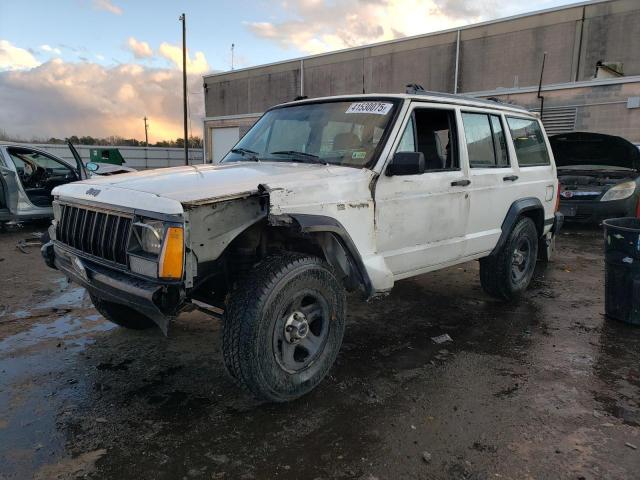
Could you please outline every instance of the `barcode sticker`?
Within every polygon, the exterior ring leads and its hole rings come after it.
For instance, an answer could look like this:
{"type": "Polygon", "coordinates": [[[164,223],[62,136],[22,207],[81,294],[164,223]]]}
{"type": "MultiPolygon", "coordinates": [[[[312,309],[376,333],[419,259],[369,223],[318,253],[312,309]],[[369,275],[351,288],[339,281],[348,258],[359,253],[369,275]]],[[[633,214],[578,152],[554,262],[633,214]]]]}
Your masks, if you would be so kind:
{"type": "Polygon", "coordinates": [[[386,115],[392,108],[393,104],[391,103],[369,101],[367,102],[356,102],[351,104],[348,108],[345,113],[350,114],[352,113],[369,114],[386,115]]]}

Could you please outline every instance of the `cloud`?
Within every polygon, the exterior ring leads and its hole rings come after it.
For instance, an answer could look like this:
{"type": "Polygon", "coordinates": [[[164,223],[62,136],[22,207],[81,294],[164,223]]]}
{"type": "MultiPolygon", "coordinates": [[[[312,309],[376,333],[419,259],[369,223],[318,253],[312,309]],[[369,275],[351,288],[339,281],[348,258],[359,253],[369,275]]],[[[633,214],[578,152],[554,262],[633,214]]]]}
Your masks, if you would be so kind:
{"type": "Polygon", "coordinates": [[[135,58],[140,59],[149,58],[153,56],[153,52],[151,48],[148,43],[143,41],[139,41],[133,37],[129,37],[128,42],[128,48],[133,54],[135,58]]]}
{"type": "Polygon", "coordinates": [[[258,36],[273,41],[285,48],[295,48],[307,53],[318,53],[413,35],[450,28],[496,16],[498,9],[497,0],[347,0],[337,2],[330,2],[326,0],[306,0],[284,1],[283,6],[287,19],[275,22],[251,22],[246,24],[248,29],[258,36]]]}
{"type": "Polygon", "coordinates": [[[40,63],[33,55],[30,51],[15,46],[10,42],[6,40],[0,40],[0,71],[7,70],[19,70],[32,68],[38,66],[40,63]]]}
{"type": "Polygon", "coordinates": [[[99,10],[103,10],[116,15],[122,15],[123,9],[115,5],[109,0],[93,0],[93,4],[94,8],[99,10]]]}
{"type": "Polygon", "coordinates": [[[58,48],[51,47],[51,46],[47,44],[44,44],[39,47],[40,50],[48,53],[57,55],[61,55],[62,51],[58,48]]]}
{"type": "MultiPolygon", "coordinates": [[[[70,63],[56,58],[29,70],[0,71],[0,125],[5,126],[7,133],[27,138],[36,137],[42,138],[90,135],[96,137],[119,136],[143,139],[144,135],[143,117],[148,116],[150,125],[150,140],[154,142],[163,139],[182,137],[182,75],[178,69],[156,69],[134,64],[125,64],[108,67],[92,62],[70,63]]],[[[193,133],[200,136],[201,120],[204,114],[201,95],[193,95],[190,101],[192,125],[198,130],[193,133]]],[[[188,90],[192,92],[202,91],[201,76],[190,74],[188,90]]]]}
{"type": "MultiPolygon", "coordinates": [[[[182,47],[164,42],[159,46],[159,54],[170,62],[181,71],[182,69],[182,47]]],[[[204,73],[210,70],[208,63],[203,52],[197,51],[192,59],[188,51],[187,52],[187,73],[192,74],[204,73]]]]}

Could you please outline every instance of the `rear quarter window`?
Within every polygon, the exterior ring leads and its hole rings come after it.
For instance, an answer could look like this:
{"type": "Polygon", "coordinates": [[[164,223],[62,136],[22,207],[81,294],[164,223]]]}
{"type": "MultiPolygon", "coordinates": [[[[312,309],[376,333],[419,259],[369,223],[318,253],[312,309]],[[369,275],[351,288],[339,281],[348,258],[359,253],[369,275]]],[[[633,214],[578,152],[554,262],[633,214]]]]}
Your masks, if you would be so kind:
{"type": "Polygon", "coordinates": [[[543,132],[537,120],[512,117],[507,117],[507,121],[511,137],[513,141],[518,162],[520,167],[539,166],[550,165],[550,158],[545,141],[543,132]]]}

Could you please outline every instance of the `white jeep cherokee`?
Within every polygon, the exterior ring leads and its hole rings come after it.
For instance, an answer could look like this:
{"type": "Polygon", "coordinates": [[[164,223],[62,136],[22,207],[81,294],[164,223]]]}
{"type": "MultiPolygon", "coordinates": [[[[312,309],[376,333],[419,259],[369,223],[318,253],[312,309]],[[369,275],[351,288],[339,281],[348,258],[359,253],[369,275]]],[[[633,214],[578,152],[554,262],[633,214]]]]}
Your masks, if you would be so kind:
{"type": "Polygon", "coordinates": [[[198,308],[223,314],[223,361],[230,375],[256,396],[271,401],[288,401],[311,391],[328,372],[339,351],[345,327],[345,291],[359,289],[369,298],[391,290],[395,281],[479,258],[480,281],[487,294],[509,300],[528,288],[538,256],[547,258],[562,217],[556,213],[558,184],[552,154],[539,118],[523,109],[510,105],[450,95],[414,94],[344,96],[298,101],[269,109],[218,165],[199,165],[145,171],[72,183],[54,189],[54,218],[43,253],[47,263],[87,289],[98,312],[120,326],[137,329],[157,325],[166,333],[171,319],[186,309],[198,308]]]}

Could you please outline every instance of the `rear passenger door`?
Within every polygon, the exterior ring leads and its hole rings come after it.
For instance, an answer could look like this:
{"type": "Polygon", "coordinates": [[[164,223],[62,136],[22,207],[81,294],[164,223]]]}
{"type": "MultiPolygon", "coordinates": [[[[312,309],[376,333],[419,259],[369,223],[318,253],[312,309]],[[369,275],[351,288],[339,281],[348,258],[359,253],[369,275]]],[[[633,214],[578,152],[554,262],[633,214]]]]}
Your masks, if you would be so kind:
{"type": "Polygon", "coordinates": [[[505,114],[508,129],[511,139],[513,155],[517,158],[519,169],[518,192],[519,198],[531,197],[540,199],[545,211],[545,228],[550,228],[554,215],[557,184],[557,172],[550,153],[550,147],[540,121],[535,118],[505,114]]]}
{"type": "Polygon", "coordinates": [[[496,244],[501,234],[501,226],[509,207],[519,196],[520,182],[517,165],[512,161],[508,146],[505,118],[499,113],[478,109],[466,109],[461,112],[463,127],[463,145],[468,159],[470,179],[470,209],[467,230],[466,255],[475,255],[491,251],[496,244]]]}

